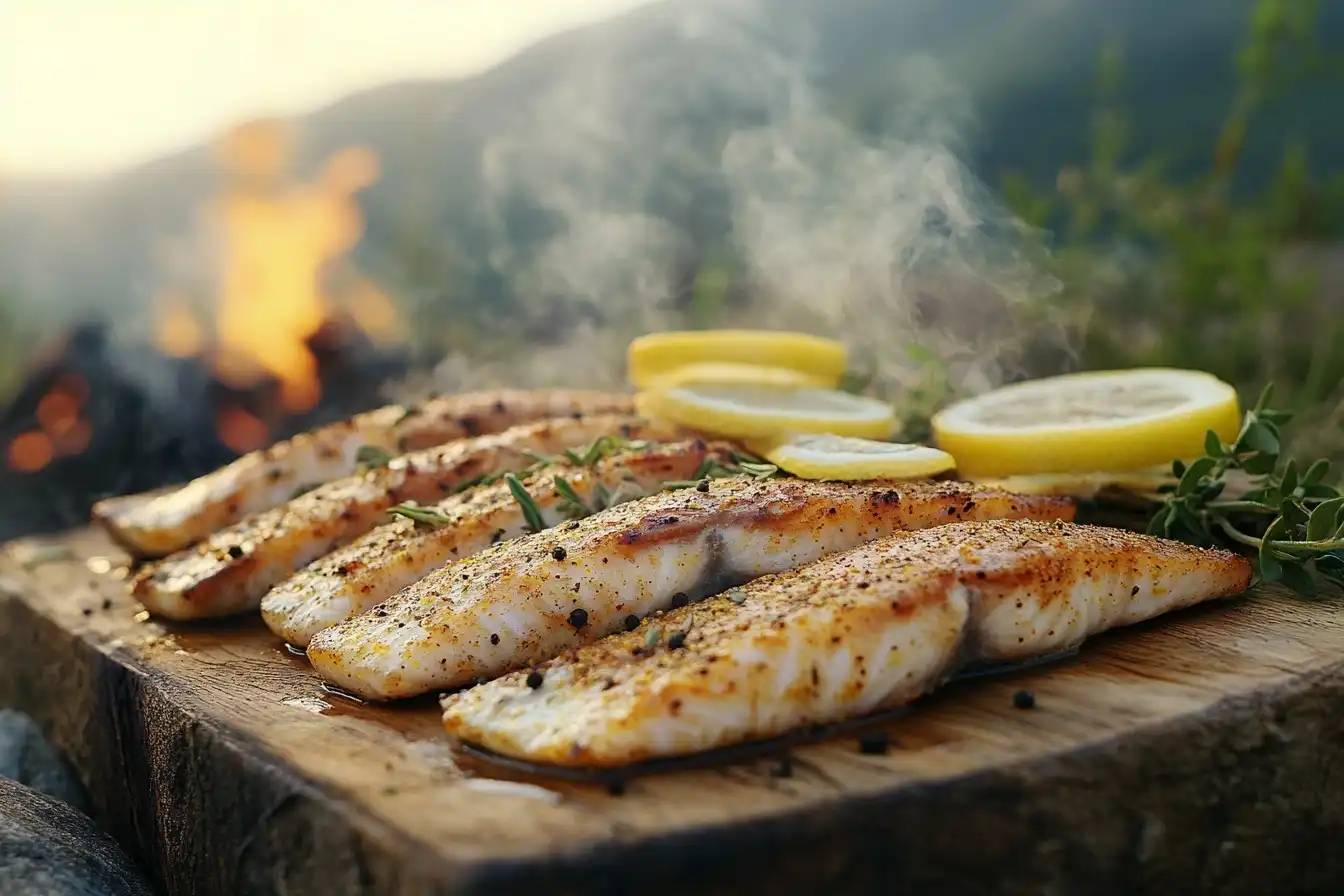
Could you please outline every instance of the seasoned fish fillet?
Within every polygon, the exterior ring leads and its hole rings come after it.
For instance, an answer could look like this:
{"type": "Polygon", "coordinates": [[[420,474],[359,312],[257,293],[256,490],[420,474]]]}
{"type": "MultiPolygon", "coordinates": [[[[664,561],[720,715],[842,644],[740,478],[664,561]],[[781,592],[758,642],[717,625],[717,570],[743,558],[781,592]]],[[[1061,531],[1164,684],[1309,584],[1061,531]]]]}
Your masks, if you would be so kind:
{"type": "MultiPolygon", "coordinates": [[[[505,481],[448,497],[424,510],[439,517],[429,523],[400,518],[317,560],[270,591],[260,603],[263,616],[271,630],[293,645],[306,646],[316,632],[362,613],[440,567],[532,531],[522,507],[505,481]]],[[[670,482],[690,480],[709,462],[731,464],[732,445],[695,440],[668,444],[649,443],[597,461],[589,468],[565,461],[538,471],[521,482],[547,527],[660,491],[670,482]],[[557,490],[557,475],[574,492],[569,497],[557,490]],[[571,503],[576,496],[582,506],[571,503]]]]}
{"type": "Polygon", "coordinates": [[[1253,571],[1249,559],[1229,552],[1196,548],[1186,544],[1108,527],[1020,520],[1007,520],[973,524],[952,524],[923,532],[898,534],[880,546],[889,564],[926,563],[940,567],[953,563],[972,592],[972,629],[968,644],[969,658],[988,660],[1022,659],[1076,647],[1088,637],[1208,600],[1238,594],[1248,589],[1253,571]]]}
{"type": "Polygon", "coordinates": [[[714,481],[707,492],[691,489],[658,495],[616,507],[569,526],[522,538],[437,570],[366,614],[320,632],[309,643],[308,658],[325,680],[366,698],[389,699],[458,686],[553,657],[565,649],[622,629],[628,620],[718,591],[727,585],[790,569],[899,531],[957,520],[1008,517],[1071,518],[1075,508],[1067,499],[1026,497],[960,483],[879,482],[859,484],[782,479],[762,482],[734,478],[714,481]]]}
{"type": "Polygon", "coordinates": [[[432,502],[485,473],[522,470],[535,462],[535,453],[551,454],[610,435],[662,441],[685,437],[686,432],[670,424],[624,415],[599,415],[591,417],[565,418],[521,425],[497,434],[458,441],[392,459],[387,465],[325,484],[279,508],[263,512],[211,536],[207,541],[168,557],[142,570],[132,584],[134,593],[152,613],[174,619],[221,616],[256,608],[266,591],[306,565],[387,521],[386,511],[401,501],[432,502]]]}
{"type": "Polygon", "coordinates": [[[1021,658],[1072,646],[1091,634],[1206,599],[1238,593],[1250,584],[1249,562],[1239,556],[1097,527],[1023,520],[950,525],[896,535],[782,575],[761,578],[726,595],[648,619],[635,632],[611,636],[537,666],[444,698],[445,724],[450,734],[509,756],[556,765],[615,766],[774,736],[808,725],[831,723],[908,702],[936,686],[960,664],[971,658],[1021,658]]]}
{"type": "Polygon", "coordinates": [[[103,500],[93,507],[93,517],[113,539],[138,558],[158,558],[182,549],[253,514],[283,505],[300,490],[353,474],[357,469],[357,455],[363,445],[395,453],[427,448],[456,439],[494,433],[521,423],[576,414],[631,413],[633,407],[630,395],[570,390],[500,390],[437,398],[413,408],[388,406],[308,432],[243,456],[224,467],[176,488],[150,495],[131,495],[103,500]]]}

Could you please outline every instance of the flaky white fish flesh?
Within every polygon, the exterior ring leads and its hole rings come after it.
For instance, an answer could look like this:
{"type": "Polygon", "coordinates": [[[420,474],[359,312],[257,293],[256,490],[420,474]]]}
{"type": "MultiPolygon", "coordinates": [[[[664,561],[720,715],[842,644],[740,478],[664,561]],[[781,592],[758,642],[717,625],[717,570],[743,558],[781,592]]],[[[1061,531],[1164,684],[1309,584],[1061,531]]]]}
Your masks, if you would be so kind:
{"type": "Polygon", "coordinates": [[[961,664],[973,659],[1020,659],[1074,646],[1090,635],[1203,601],[1240,593],[1250,584],[1250,563],[1243,557],[1121,531],[1061,522],[1007,520],[949,525],[885,538],[793,571],[756,580],[727,594],[645,620],[634,631],[605,638],[546,662],[443,698],[444,722],[451,735],[510,757],[560,766],[610,767],[693,753],[784,734],[798,728],[852,719],[878,709],[903,705],[936,687],[961,664]]]}
{"type": "Polygon", "coordinates": [[[896,532],[958,520],[1010,517],[1072,518],[1075,506],[1065,498],[1027,497],[960,483],[898,482],[838,483],[785,479],[760,481],[738,478],[717,480],[706,491],[684,490],[630,502],[580,521],[578,527],[555,529],[514,540],[438,570],[366,613],[316,634],[307,655],[324,680],[365,698],[390,699],[456,687],[548,659],[562,651],[618,630],[650,613],[717,592],[728,585],[793,568],[896,532]]]}
{"type": "Polygon", "coordinates": [[[243,456],[184,485],[152,493],[109,498],[93,507],[93,520],[136,558],[159,558],[185,548],[256,513],[281,506],[299,491],[356,473],[361,447],[399,454],[438,445],[457,439],[495,433],[522,423],[577,414],[631,413],[634,399],[624,394],[574,390],[494,390],[431,399],[416,407],[388,406],[316,429],[243,456]]]}
{"type": "Polygon", "coordinates": [[[430,503],[484,474],[522,470],[535,463],[535,455],[557,453],[609,435],[664,440],[684,438],[687,432],[674,425],[626,415],[598,415],[590,417],[569,417],[524,424],[496,434],[451,442],[439,447],[398,456],[383,466],[324,484],[278,508],[258,514],[212,535],[204,542],[150,564],[139,572],[132,583],[132,592],[154,614],[173,619],[217,617],[255,609],[267,591],[314,560],[346,544],[387,520],[388,509],[403,502],[430,503]]]}
{"type": "MultiPolygon", "coordinates": [[[[508,482],[497,482],[454,495],[418,511],[416,519],[402,518],[384,525],[316,561],[272,589],[260,603],[266,625],[290,644],[306,647],[317,632],[362,613],[444,565],[476,554],[490,546],[529,534],[533,528],[508,482]]],[[[731,445],[694,440],[671,443],[629,443],[634,446],[587,466],[560,460],[519,481],[547,528],[575,520],[615,505],[656,493],[671,483],[690,481],[710,463],[731,464],[734,452],[731,445]]]]}

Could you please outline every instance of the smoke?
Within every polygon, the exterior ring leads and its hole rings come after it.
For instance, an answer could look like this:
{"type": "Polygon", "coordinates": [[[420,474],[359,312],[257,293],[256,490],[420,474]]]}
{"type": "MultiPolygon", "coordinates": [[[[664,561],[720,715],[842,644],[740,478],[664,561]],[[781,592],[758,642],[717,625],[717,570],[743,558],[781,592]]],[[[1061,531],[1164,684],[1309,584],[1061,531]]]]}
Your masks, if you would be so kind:
{"type": "Polygon", "coordinates": [[[489,265],[517,274],[518,323],[544,344],[496,361],[449,359],[440,369],[441,386],[462,389],[492,381],[600,385],[620,381],[626,340],[642,332],[700,324],[806,329],[844,339],[881,391],[895,395],[925,372],[932,351],[957,391],[981,390],[1017,373],[1028,344],[1064,342],[1062,329],[1045,329],[1027,313],[1058,286],[1040,271],[1041,238],[1004,211],[958,159],[972,122],[971,105],[930,59],[909,58],[896,67],[880,116],[879,137],[865,137],[841,119],[815,87],[812,40],[803,17],[767,16],[758,2],[688,2],[645,11],[649,44],[616,42],[602,29],[586,35],[581,60],[562,78],[500,118],[481,154],[482,214],[490,236],[489,265]],[[718,293],[707,310],[693,280],[697,268],[728,246],[732,279],[740,288],[718,293]]]}

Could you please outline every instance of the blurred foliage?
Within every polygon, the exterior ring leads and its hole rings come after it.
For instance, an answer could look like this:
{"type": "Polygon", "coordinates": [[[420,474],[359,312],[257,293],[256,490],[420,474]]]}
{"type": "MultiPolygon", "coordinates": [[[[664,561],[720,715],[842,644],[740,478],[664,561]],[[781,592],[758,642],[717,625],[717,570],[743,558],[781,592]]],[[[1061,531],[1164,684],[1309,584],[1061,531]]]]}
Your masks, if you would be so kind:
{"type": "Polygon", "coordinates": [[[1079,362],[1085,369],[1157,365],[1207,369],[1233,382],[1248,401],[1272,380],[1282,403],[1315,422],[1314,436],[1301,444],[1302,452],[1344,457],[1339,421],[1344,400],[1344,297],[1326,294],[1319,276],[1323,261],[1338,260],[1338,248],[1326,249],[1344,224],[1344,172],[1323,177],[1313,170],[1308,147],[1285,135],[1276,176],[1262,189],[1245,189],[1241,153],[1259,120],[1294,91],[1344,73],[1343,59],[1326,54],[1316,43],[1317,0],[1262,0],[1253,8],[1245,41],[1236,59],[1237,88],[1201,175],[1179,180],[1168,175],[1173,160],[1160,154],[1137,159],[1130,151],[1130,118],[1116,101],[1124,72],[1121,49],[1108,50],[1098,65],[1099,104],[1092,119],[1090,160],[1060,171],[1052,190],[1040,190],[1021,175],[1009,174],[1003,183],[1009,203],[1026,221],[1056,234],[1052,265],[1064,288],[1041,303],[1038,313],[1064,319],[1078,335],[1079,362]]]}

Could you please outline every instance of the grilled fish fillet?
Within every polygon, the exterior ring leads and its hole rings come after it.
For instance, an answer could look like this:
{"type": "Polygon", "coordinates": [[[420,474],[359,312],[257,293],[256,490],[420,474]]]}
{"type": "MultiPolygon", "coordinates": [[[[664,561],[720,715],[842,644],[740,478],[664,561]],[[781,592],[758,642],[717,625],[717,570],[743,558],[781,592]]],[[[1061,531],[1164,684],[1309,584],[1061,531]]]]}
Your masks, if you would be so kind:
{"type": "Polygon", "coordinates": [[[1026,497],[960,483],[877,482],[861,484],[793,480],[756,481],[736,478],[717,480],[703,493],[695,489],[662,494],[616,507],[581,521],[577,527],[550,530],[509,542],[440,569],[365,614],[318,633],[309,644],[308,657],[324,680],[371,699],[390,699],[456,687],[552,657],[566,649],[619,630],[631,619],[721,590],[728,585],[796,567],[901,530],[926,527],[953,520],[1010,517],[1071,518],[1075,508],[1067,499],[1026,497]]]}
{"type": "Polygon", "coordinates": [[[662,441],[686,437],[685,431],[670,424],[621,415],[590,416],[528,423],[493,435],[455,441],[442,446],[397,457],[382,467],[330,482],[275,509],[264,512],[217,533],[204,542],[143,569],[132,583],[133,592],[151,612],[174,620],[220,616],[255,609],[268,590],[314,560],[349,542],[387,520],[386,510],[403,501],[432,502],[485,473],[522,470],[535,462],[535,453],[550,454],[612,434],[662,441]]]}
{"type": "Polygon", "coordinates": [[[308,432],[246,455],[181,487],[150,495],[131,495],[104,500],[93,506],[93,519],[132,555],[141,558],[160,558],[202,540],[217,530],[236,523],[253,514],[282,505],[303,489],[356,473],[358,449],[366,445],[395,453],[427,448],[456,439],[494,433],[522,423],[577,414],[632,413],[632,397],[613,393],[565,390],[497,390],[432,399],[415,408],[388,406],[308,432]]]}
{"type": "Polygon", "coordinates": [[[803,726],[836,722],[885,707],[901,705],[938,686],[959,664],[973,657],[1005,658],[1038,655],[1076,644],[1088,635],[1203,600],[1238,593],[1250,584],[1249,562],[1240,557],[1129,533],[1067,523],[1010,520],[950,525],[893,536],[786,574],[759,579],[727,595],[646,620],[635,632],[609,637],[543,664],[443,698],[445,726],[453,736],[519,759],[569,766],[613,766],[699,751],[782,734],[803,726]]]}
{"type": "MultiPolygon", "coordinates": [[[[317,632],[363,612],[446,564],[478,553],[492,545],[528,534],[532,530],[508,483],[500,482],[449,497],[425,510],[438,515],[437,525],[400,518],[317,560],[270,591],[261,602],[262,615],[271,630],[293,645],[306,646],[317,632]]],[[[667,444],[651,443],[597,461],[591,468],[560,462],[532,474],[521,482],[547,527],[658,492],[674,481],[692,479],[706,462],[730,463],[733,446],[696,440],[667,444]],[[577,508],[555,486],[559,475],[583,504],[577,508]]]]}

